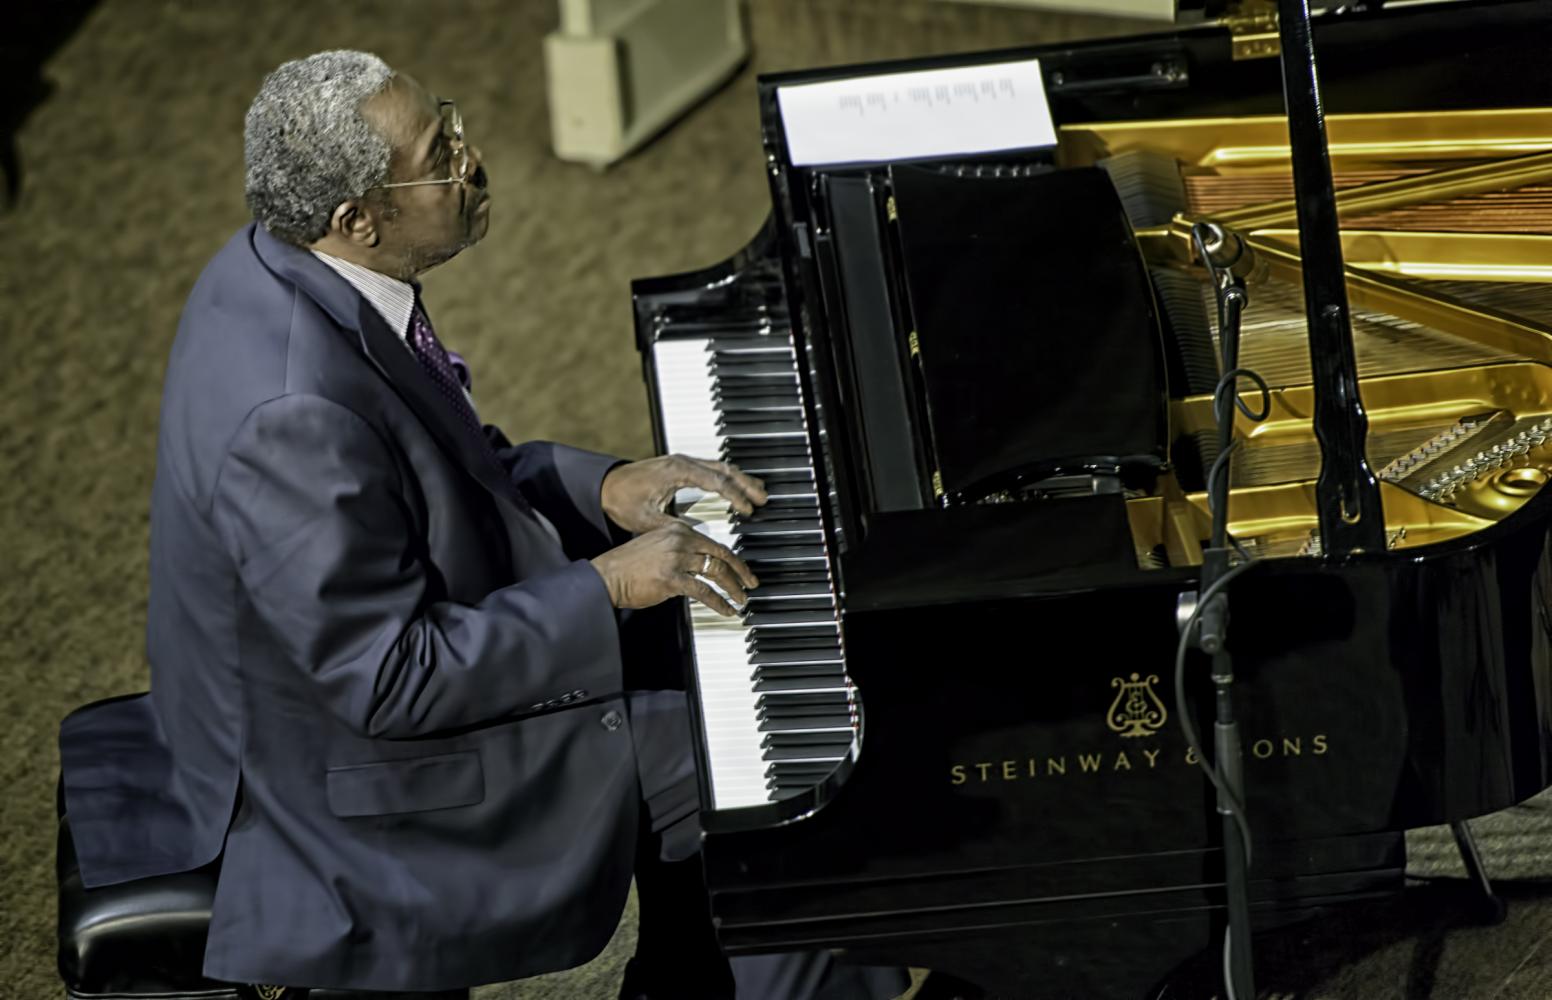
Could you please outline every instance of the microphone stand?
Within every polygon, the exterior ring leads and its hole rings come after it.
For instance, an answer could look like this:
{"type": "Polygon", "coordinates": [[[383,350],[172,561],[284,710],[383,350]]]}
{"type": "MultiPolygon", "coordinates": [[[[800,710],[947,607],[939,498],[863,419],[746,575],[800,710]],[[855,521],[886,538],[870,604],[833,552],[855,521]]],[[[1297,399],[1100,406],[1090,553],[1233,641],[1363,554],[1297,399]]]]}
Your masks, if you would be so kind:
{"type": "MultiPolygon", "coordinates": [[[[1249,851],[1233,811],[1244,809],[1241,738],[1232,700],[1233,665],[1226,641],[1230,607],[1226,588],[1212,595],[1201,608],[1194,645],[1211,656],[1216,713],[1214,728],[1214,763],[1221,779],[1216,798],[1222,829],[1228,932],[1224,973],[1232,1000],[1254,1000],[1249,893],[1249,851]]],[[[1212,516],[1210,544],[1204,554],[1199,593],[1205,595],[1230,569],[1231,548],[1227,528],[1234,413],[1238,402],[1236,377],[1241,317],[1248,300],[1244,279],[1231,268],[1217,266],[1209,256],[1203,233],[1222,234],[1213,227],[1200,224],[1192,229],[1198,249],[1212,277],[1218,305],[1220,350],[1224,378],[1214,399],[1218,452],[1207,485],[1212,516]]]]}

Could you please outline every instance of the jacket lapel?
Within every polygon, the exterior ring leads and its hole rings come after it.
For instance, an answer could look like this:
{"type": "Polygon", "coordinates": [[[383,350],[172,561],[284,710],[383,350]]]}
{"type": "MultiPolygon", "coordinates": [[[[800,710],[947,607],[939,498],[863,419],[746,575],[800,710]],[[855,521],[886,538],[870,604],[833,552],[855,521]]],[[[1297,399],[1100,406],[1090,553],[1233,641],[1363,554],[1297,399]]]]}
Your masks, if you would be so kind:
{"type": "Polygon", "coordinates": [[[484,487],[503,500],[526,512],[529,506],[492,454],[469,432],[406,345],[356,289],[311,253],[281,242],[255,223],[251,225],[255,250],[269,269],[292,283],[328,313],[343,328],[355,336],[362,351],[446,451],[484,487]]]}

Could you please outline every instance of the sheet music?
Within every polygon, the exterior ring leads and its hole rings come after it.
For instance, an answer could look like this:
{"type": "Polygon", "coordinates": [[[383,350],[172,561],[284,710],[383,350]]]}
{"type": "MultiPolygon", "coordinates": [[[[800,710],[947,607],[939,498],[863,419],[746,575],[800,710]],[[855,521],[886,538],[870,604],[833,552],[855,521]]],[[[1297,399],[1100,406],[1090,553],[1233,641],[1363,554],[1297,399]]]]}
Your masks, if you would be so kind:
{"type": "Polygon", "coordinates": [[[973,154],[1056,145],[1056,136],[1037,59],[1013,62],[898,73],[779,87],[777,95],[792,164],[802,166],[973,154]]]}

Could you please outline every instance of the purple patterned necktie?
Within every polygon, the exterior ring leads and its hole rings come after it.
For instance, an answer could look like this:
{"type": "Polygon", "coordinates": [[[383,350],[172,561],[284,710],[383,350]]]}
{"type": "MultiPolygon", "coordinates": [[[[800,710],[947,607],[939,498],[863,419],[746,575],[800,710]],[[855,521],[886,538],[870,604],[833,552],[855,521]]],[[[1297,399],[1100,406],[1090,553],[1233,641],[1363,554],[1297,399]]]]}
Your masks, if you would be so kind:
{"type": "MultiPolygon", "coordinates": [[[[407,339],[412,351],[424,370],[460,417],[460,421],[477,439],[479,449],[498,470],[503,468],[495,449],[485,434],[478,417],[465,391],[472,384],[467,365],[462,357],[445,349],[434,333],[429,320],[421,306],[417,295],[407,339]]],[[[560,537],[553,524],[531,505],[518,488],[506,490],[507,496],[531,515],[559,545],[560,537]]]]}
{"type": "Polygon", "coordinates": [[[462,423],[477,436],[485,452],[491,450],[478,417],[465,393],[465,379],[459,379],[459,365],[467,372],[461,358],[455,358],[443,346],[435,335],[428,318],[417,300],[411,319],[408,341],[413,352],[427,374],[459,416],[462,423]]]}

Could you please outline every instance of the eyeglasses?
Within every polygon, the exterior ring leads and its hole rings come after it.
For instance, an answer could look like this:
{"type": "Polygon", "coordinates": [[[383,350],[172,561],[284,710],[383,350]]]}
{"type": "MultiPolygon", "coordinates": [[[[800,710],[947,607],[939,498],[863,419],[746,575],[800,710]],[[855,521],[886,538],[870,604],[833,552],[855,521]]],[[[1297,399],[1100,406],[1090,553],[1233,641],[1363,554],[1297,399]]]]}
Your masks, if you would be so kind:
{"type": "Polygon", "coordinates": [[[375,186],[384,189],[414,186],[448,184],[461,184],[467,179],[469,159],[464,137],[462,117],[455,104],[450,100],[440,100],[437,105],[443,124],[443,136],[447,139],[450,171],[450,177],[380,184],[375,186]]]}

